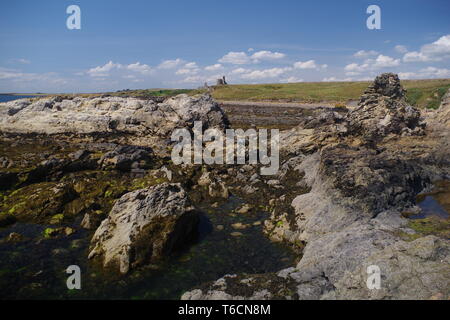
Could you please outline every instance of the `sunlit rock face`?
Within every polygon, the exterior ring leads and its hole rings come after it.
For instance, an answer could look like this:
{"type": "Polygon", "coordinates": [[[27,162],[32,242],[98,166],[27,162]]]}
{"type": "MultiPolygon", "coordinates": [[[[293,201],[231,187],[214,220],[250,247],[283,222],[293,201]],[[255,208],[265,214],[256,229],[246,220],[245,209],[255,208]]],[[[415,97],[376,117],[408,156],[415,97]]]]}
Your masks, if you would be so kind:
{"type": "Polygon", "coordinates": [[[109,214],[96,231],[91,241],[91,250],[88,258],[101,257],[104,267],[111,267],[118,270],[122,273],[127,273],[130,269],[140,265],[154,262],[186,244],[195,237],[199,219],[198,214],[191,205],[186,193],[182,187],[178,184],[163,183],[149,188],[139,190],[125,194],[118,200],[109,214]]]}

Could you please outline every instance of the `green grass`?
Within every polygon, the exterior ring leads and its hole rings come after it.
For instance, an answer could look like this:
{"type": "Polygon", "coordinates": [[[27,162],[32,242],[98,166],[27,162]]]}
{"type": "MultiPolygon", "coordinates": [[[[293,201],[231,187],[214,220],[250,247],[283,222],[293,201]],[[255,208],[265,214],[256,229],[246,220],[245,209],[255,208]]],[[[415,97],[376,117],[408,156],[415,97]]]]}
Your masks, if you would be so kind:
{"type": "MultiPolygon", "coordinates": [[[[213,97],[218,100],[229,101],[267,101],[316,103],[320,102],[335,103],[344,103],[350,100],[357,100],[371,82],[304,82],[300,83],[278,84],[236,85],[217,86],[214,88],[213,97]]],[[[433,79],[431,80],[405,80],[401,82],[406,90],[407,88],[407,101],[412,104],[419,107],[435,108],[439,106],[441,98],[450,87],[450,79],[433,79]]]]}

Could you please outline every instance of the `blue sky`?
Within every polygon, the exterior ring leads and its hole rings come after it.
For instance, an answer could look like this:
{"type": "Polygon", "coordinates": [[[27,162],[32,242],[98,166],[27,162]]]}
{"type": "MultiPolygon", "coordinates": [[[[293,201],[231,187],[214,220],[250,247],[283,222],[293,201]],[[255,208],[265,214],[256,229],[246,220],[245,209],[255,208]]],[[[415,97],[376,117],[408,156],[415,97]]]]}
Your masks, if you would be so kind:
{"type": "Polygon", "coordinates": [[[207,82],[211,85],[218,76],[225,75],[230,83],[264,83],[316,81],[367,80],[384,71],[398,72],[403,79],[450,77],[450,0],[332,1],[302,1],[298,0],[258,1],[174,0],[156,1],[130,0],[126,1],[104,0],[48,0],[32,1],[16,0],[0,2],[0,92],[91,92],[143,88],[194,88],[207,82]],[[70,30],[66,27],[67,7],[75,4],[81,8],[81,30],[70,30]],[[370,30],[366,27],[367,7],[374,4],[381,8],[381,30],[370,30]]]}

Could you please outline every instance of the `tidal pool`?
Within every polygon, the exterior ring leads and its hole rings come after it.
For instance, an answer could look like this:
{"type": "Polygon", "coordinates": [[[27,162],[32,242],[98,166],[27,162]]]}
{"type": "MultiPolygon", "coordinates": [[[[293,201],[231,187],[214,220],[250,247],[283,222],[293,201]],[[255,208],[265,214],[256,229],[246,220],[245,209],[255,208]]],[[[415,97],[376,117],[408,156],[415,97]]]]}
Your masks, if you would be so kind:
{"type": "Polygon", "coordinates": [[[409,216],[412,219],[422,219],[430,217],[435,217],[444,219],[448,219],[450,216],[450,181],[446,180],[444,181],[439,181],[434,183],[435,186],[431,192],[422,194],[418,196],[418,205],[421,209],[421,213],[409,216]]]}
{"type": "Polygon", "coordinates": [[[26,239],[17,243],[6,242],[0,243],[0,299],[7,299],[179,299],[184,292],[203,283],[215,280],[227,274],[244,273],[258,273],[273,272],[295,264],[297,257],[292,250],[281,244],[271,242],[262,232],[262,224],[268,213],[258,209],[255,213],[239,214],[231,212],[243,203],[239,198],[232,196],[227,202],[217,208],[213,208],[207,203],[198,205],[203,212],[199,229],[199,236],[197,241],[187,249],[168,258],[157,266],[149,266],[135,270],[124,276],[107,272],[87,260],[89,241],[93,233],[79,228],[80,217],[67,226],[75,227],[77,231],[71,236],[53,239],[44,239],[42,235],[47,226],[43,225],[17,223],[7,228],[0,229],[0,238],[5,239],[12,231],[22,234],[26,239]],[[65,271],[69,265],[79,265],[82,273],[81,290],[68,290],[66,284],[68,275],[65,271]],[[240,223],[249,227],[236,231],[231,224],[240,223]]]}

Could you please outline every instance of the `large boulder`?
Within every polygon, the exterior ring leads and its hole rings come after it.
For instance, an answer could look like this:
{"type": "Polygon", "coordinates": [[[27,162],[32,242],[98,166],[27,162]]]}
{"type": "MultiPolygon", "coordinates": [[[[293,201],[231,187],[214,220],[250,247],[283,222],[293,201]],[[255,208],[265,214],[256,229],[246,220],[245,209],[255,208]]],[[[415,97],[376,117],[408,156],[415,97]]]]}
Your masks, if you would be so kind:
{"type": "Polygon", "coordinates": [[[6,103],[0,103],[0,131],[11,133],[69,134],[104,136],[106,134],[117,136],[121,144],[125,143],[155,147],[168,144],[172,133],[175,128],[192,128],[194,121],[202,121],[204,128],[213,128],[223,129],[228,126],[228,121],[222,109],[208,94],[192,97],[184,94],[166,99],[159,103],[152,100],[146,100],[135,98],[109,97],[99,97],[91,98],[64,96],[14,100],[6,103]]]}
{"type": "Polygon", "coordinates": [[[88,258],[101,257],[104,266],[119,269],[121,273],[126,273],[132,268],[142,264],[154,262],[186,244],[196,236],[199,217],[197,212],[191,204],[186,193],[180,185],[165,183],[125,194],[118,200],[109,214],[96,231],[91,241],[91,250],[88,258]]]}

